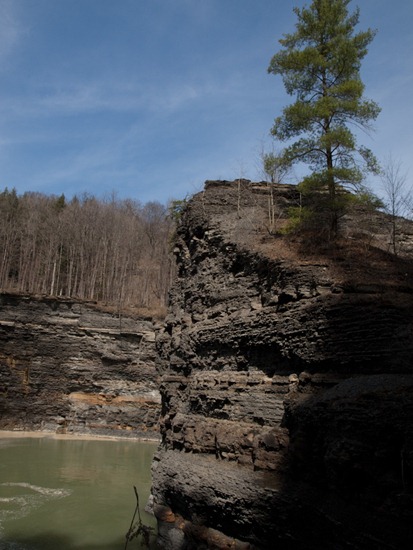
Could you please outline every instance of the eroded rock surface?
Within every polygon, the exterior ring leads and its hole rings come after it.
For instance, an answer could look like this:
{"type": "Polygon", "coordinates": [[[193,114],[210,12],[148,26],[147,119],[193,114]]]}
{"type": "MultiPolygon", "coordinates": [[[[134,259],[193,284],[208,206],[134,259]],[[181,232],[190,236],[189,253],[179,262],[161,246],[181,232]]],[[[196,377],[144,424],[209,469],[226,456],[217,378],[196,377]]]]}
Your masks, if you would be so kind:
{"type": "Polygon", "coordinates": [[[43,430],[61,433],[86,433],[103,435],[157,437],[159,432],[160,395],[158,389],[158,378],[155,366],[155,331],[153,322],[114,315],[97,310],[92,304],[73,300],[18,295],[2,293],[0,297],[0,428],[12,430],[43,430]]]}
{"type": "MultiPolygon", "coordinates": [[[[156,342],[160,356],[162,407],[161,424],[162,444],[153,465],[153,497],[160,528],[160,543],[164,548],[357,549],[410,548],[412,543],[413,490],[413,305],[410,261],[406,256],[401,274],[387,258],[377,267],[363,254],[351,266],[341,269],[341,258],[297,259],[280,250],[282,239],[270,238],[271,255],[251,244],[265,237],[268,186],[243,182],[207,182],[204,192],[194,196],[183,215],[176,240],[178,276],[172,292],[169,314],[156,342]],[[383,273],[382,265],[391,266],[383,273]]],[[[279,215],[298,198],[294,186],[276,186],[279,215]]],[[[361,232],[365,219],[354,217],[347,219],[349,240],[352,226],[361,232]]],[[[386,219],[376,215],[374,228],[386,232],[386,219]]],[[[411,226],[405,241],[411,246],[411,226]]]]}

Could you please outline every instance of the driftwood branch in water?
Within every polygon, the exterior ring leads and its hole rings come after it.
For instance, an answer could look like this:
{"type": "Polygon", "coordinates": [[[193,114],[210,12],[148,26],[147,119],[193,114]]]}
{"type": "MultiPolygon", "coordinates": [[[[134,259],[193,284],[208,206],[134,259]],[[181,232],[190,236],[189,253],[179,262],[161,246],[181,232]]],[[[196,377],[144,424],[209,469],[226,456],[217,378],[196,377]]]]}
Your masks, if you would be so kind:
{"type": "Polygon", "coordinates": [[[139,508],[139,497],[138,492],[135,485],[134,490],[136,498],[136,504],[135,509],[129,529],[126,535],[126,540],[124,550],[128,549],[127,548],[128,544],[133,538],[141,536],[143,543],[148,549],[150,544],[150,538],[153,531],[153,528],[144,524],[142,521],[139,508]],[[135,523],[136,514],[138,517],[138,521],[135,523]]]}

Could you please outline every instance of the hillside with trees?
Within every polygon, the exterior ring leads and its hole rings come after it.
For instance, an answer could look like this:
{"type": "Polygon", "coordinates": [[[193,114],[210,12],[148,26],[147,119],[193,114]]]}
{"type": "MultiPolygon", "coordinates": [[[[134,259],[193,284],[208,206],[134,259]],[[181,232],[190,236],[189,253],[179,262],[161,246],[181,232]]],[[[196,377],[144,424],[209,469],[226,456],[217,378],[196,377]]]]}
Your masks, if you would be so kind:
{"type": "Polygon", "coordinates": [[[66,201],[64,195],[58,196],[27,192],[20,196],[15,191],[6,189],[0,193],[0,290],[68,297],[94,301],[113,306],[120,310],[127,308],[162,310],[165,305],[173,269],[169,254],[169,239],[172,223],[165,206],[154,201],[145,204],[132,200],[120,200],[113,196],[108,199],[99,199],[91,195],[85,195],[66,201]]]}

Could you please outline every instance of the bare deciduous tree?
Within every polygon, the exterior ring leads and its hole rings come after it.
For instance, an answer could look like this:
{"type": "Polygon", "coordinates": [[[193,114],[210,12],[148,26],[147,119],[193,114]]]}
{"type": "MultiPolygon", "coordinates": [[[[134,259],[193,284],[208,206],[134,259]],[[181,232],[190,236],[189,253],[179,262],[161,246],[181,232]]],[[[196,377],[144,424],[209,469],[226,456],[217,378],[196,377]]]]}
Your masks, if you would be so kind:
{"type": "Polygon", "coordinates": [[[384,200],[386,212],[391,216],[391,247],[394,254],[398,254],[399,235],[401,218],[406,218],[411,217],[413,202],[412,188],[408,185],[407,174],[403,169],[401,162],[397,161],[390,155],[382,169],[381,176],[384,193],[385,195],[384,200]]]}
{"type": "Polygon", "coordinates": [[[285,160],[282,153],[278,152],[274,147],[271,151],[267,152],[263,149],[261,150],[260,157],[260,162],[268,188],[269,195],[268,200],[268,230],[271,234],[276,230],[277,213],[281,212],[275,203],[274,196],[274,187],[278,184],[285,183],[285,180],[291,171],[291,163],[285,160]]]}
{"type": "Polygon", "coordinates": [[[68,203],[64,196],[47,196],[37,193],[27,193],[19,197],[16,192],[5,189],[0,195],[0,288],[26,292],[68,296],[100,301],[115,305],[119,310],[126,306],[157,308],[165,305],[171,277],[172,264],[169,259],[169,237],[173,222],[164,206],[155,202],[142,206],[139,201],[119,200],[113,195],[108,199],[101,200],[89,195],[74,198],[68,203]]]}

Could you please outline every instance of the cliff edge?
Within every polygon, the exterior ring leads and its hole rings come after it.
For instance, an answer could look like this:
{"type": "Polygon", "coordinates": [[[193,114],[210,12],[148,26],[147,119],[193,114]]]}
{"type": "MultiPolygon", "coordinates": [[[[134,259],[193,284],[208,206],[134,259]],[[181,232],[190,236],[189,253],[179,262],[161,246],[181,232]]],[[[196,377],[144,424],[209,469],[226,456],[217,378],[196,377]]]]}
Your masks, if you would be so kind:
{"type": "Polygon", "coordinates": [[[2,292],[0,296],[0,430],[37,430],[68,434],[86,434],[123,437],[141,437],[155,439],[159,437],[158,421],[160,409],[160,400],[158,376],[155,364],[155,327],[152,321],[125,315],[121,316],[99,310],[93,302],[64,298],[18,294],[2,292]]]}
{"type": "Polygon", "coordinates": [[[413,295],[411,254],[413,239],[412,225],[404,221],[403,252],[396,258],[388,252],[388,219],[382,213],[354,211],[343,220],[343,239],[333,247],[312,242],[270,234],[268,210],[272,209],[271,223],[283,225],[288,207],[300,201],[296,187],[241,181],[231,182],[207,182],[204,191],[194,196],[182,213],[175,241],[178,274],[172,290],[168,317],[157,339],[162,399],[161,427],[162,443],[153,465],[153,507],[159,523],[159,542],[163,548],[349,549],[410,548],[412,540],[413,490],[413,295]]]}

